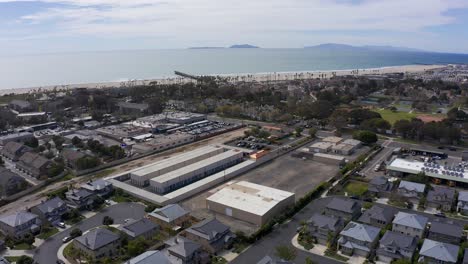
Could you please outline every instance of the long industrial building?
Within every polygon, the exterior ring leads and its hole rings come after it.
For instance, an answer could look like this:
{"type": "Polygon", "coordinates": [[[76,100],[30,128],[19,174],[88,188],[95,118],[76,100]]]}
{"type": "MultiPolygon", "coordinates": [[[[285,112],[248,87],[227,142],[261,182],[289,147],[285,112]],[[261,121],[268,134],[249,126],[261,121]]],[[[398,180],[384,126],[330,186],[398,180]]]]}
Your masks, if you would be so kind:
{"type": "Polygon", "coordinates": [[[136,186],[142,187],[148,185],[150,179],[154,178],[175,170],[178,168],[184,167],[200,161],[214,156],[224,152],[224,148],[217,146],[212,146],[210,145],[190,151],[186,153],[175,156],[156,163],[145,166],[141,168],[130,173],[131,183],[136,186]]]}
{"type": "Polygon", "coordinates": [[[397,176],[401,176],[407,174],[418,174],[422,172],[427,176],[433,178],[441,180],[446,180],[453,183],[457,182],[464,183],[468,183],[468,173],[464,167],[456,166],[451,166],[443,165],[431,162],[426,162],[414,161],[398,158],[392,160],[387,167],[387,171],[392,175],[397,176]]]}
{"type": "Polygon", "coordinates": [[[229,185],[212,195],[206,199],[207,208],[213,211],[247,222],[260,226],[266,223],[286,208],[295,204],[295,194],[293,193],[280,190],[252,183],[244,181],[240,181],[229,185]]]}
{"type": "Polygon", "coordinates": [[[179,169],[173,170],[159,176],[151,178],[150,181],[151,190],[156,193],[160,194],[164,194],[178,189],[227,168],[232,166],[242,161],[244,153],[237,150],[228,150],[226,151],[201,160],[179,169]]]}

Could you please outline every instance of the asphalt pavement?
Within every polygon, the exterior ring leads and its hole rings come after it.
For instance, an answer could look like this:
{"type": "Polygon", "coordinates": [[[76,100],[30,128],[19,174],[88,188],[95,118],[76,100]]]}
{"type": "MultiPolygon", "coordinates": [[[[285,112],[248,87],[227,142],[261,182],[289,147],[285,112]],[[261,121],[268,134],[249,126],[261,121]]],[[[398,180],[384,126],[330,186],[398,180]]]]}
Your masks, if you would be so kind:
{"type": "Polygon", "coordinates": [[[145,213],[145,205],[134,203],[118,203],[120,204],[113,205],[103,209],[97,214],[89,218],[84,220],[76,225],[47,239],[42,245],[35,250],[34,255],[34,260],[39,264],[54,264],[57,260],[57,253],[60,247],[63,244],[62,239],[67,236],[69,236],[70,231],[75,228],[80,228],[83,232],[85,231],[102,225],[102,223],[104,216],[109,216],[114,219],[114,224],[122,224],[128,218],[137,219],[144,217],[145,213]]]}

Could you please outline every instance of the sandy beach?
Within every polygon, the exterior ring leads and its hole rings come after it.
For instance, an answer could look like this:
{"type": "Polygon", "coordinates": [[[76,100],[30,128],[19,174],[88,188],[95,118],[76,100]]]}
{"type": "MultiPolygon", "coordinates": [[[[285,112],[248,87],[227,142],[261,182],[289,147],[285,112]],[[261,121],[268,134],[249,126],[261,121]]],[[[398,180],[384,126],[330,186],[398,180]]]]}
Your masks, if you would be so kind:
{"type": "MultiPolygon", "coordinates": [[[[403,66],[397,66],[376,68],[364,69],[342,70],[318,71],[281,72],[258,73],[224,74],[208,75],[211,76],[218,76],[227,78],[231,82],[259,82],[278,81],[297,80],[314,79],[318,78],[325,79],[335,76],[341,76],[352,75],[359,76],[385,74],[396,73],[417,73],[444,67],[447,65],[405,65],[403,66]]],[[[108,88],[145,85],[155,82],[159,84],[179,84],[193,82],[191,79],[179,77],[169,77],[165,78],[142,80],[136,80],[117,82],[88,83],[78,84],[55,85],[49,86],[24,88],[6,89],[0,90],[0,95],[15,93],[16,94],[21,94],[35,92],[57,90],[68,90],[78,88],[108,88]]]]}

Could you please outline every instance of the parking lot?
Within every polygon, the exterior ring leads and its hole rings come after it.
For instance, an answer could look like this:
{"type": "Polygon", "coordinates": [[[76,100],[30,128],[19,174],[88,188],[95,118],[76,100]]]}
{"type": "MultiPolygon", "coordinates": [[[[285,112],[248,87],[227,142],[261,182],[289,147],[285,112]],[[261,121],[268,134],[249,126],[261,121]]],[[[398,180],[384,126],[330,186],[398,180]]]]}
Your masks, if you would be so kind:
{"type": "MultiPolygon", "coordinates": [[[[305,160],[298,158],[292,157],[290,153],[266,163],[232,180],[238,181],[242,180],[296,193],[296,201],[322,182],[326,181],[335,176],[339,169],[337,166],[329,165],[309,160],[305,160]]],[[[192,215],[198,218],[205,218],[214,215],[206,209],[206,204],[205,199],[209,196],[225,186],[225,184],[193,197],[187,200],[182,203],[184,207],[192,211],[192,215]]],[[[221,221],[229,225],[235,230],[240,230],[248,234],[254,232],[258,227],[248,223],[236,220],[232,218],[217,214],[216,217],[221,221]]]]}
{"type": "Polygon", "coordinates": [[[187,133],[191,135],[201,136],[210,134],[222,131],[234,126],[232,124],[223,122],[204,120],[204,121],[197,122],[190,124],[183,126],[185,127],[173,129],[183,132],[187,133]]]}

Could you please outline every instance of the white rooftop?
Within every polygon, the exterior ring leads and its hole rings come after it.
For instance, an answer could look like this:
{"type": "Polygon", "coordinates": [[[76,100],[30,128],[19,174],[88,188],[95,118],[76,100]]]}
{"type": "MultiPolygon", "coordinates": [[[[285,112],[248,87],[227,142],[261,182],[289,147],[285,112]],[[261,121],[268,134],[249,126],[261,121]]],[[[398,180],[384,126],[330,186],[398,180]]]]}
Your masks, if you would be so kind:
{"type": "Polygon", "coordinates": [[[417,174],[421,172],[424,172],[426,176],[454,181],[464,182],[468,182],[468,173],[463,169],[458,168],[458,171],[454,170],[450,167],[445,167],[444,165],[432,163],[426,163],[418,161],[414,161],[403,159],[397,158],[390,163],[387,167],[387,170],[397,171],[400,172],[412,174],[417,174]]]}
{"type": "Polygon", "coordinates": [[[207,198],[207,201],[218,203],[240,210],[248,212],[257,215],[264,215],[277,205],[280,202],[295,195],[294,193],[284,191],[260,185],[244,181],[240,181],[229,185],[207,198]]]}
{"type": "Polygon", "coordinates": [[[195,150],[184,153],[155,163],[144,166],[136,170],[131,172],[133,176],[140,177],[144,177],[149,174],[156,171],[169,167],[175,164],[178,164],[204,154],[208,152],[216,151],[220,149],[220,147],[209,145],[211,146],[207,146],[195,149],[195,150]]]}
{"type": "Polygon", "coordinates": [[[315,143],[311,145],[310,144],[310,148],[327,149],[328,149],[335,145],[334,144],[329,142],[317,142],[315,143]]]}
{"type": "Polygon", "coordinates": [[[219,154],[200,161],[173,171],[167,173],[156,177],[151,179],[151,182],[165,183],[193,171],[204,168],[210,165],[223,160],[233,157],[237,156],[242,155],[242,152],[235,150],[229,150],[219,154]]]}

